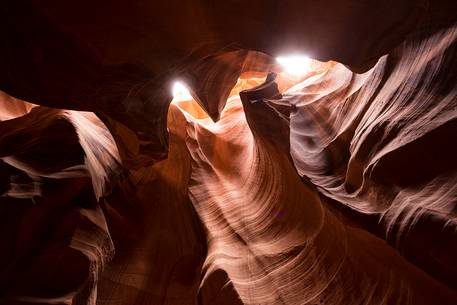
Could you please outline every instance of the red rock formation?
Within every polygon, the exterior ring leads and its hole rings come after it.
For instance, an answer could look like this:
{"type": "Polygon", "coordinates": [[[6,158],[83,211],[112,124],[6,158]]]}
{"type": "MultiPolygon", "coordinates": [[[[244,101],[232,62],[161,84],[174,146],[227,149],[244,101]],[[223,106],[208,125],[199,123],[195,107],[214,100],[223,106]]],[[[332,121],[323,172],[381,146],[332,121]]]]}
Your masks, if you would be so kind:
{"type": "Polygon", "coordinates": [[[2,39],[0,49],[0,175],[0,304],[457,304],[456,229],[457,167],[455,137],[457,133],[457,11],[455,2],[403,1],[276,1],[187,1],[79,2],[71,5],[60,1],[18,1],[6,3],[0,12],[2,39]],[[312,61],[310,71],[299,77],[288,76],[274,61],[274,56],[299,51],[324,62],[312,61]],[[195,100],[171,101],[170,84],[178,78],[188,85],[195,100]]]}

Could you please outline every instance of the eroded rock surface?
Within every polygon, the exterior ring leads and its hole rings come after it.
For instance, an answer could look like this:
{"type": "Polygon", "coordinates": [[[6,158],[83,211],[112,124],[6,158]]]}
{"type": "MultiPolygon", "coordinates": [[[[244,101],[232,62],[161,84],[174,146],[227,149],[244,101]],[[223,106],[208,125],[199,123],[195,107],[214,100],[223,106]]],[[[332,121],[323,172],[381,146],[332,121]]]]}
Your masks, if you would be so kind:
{"type": "Polygon", "coordinates": [[[0,304],[292,304],[457,304],[457,230],[455,219],[457,196],[457,32],[455,3],[444,1],[368,1],[269,1],[265,3],[233,1],[134,2],[127,5],[121,1],[99,2],[80,1],[71,8],[65,2],[48,0],[8,2],[1,11],[0,88],[0,304]],[[305,52],[315,58],[308,73],[296,78],[281,70],[272,56],[291,50],[305,52]],[[176,77],[186,82],[195,100],[171,101],[170,84],[176,77]]]}

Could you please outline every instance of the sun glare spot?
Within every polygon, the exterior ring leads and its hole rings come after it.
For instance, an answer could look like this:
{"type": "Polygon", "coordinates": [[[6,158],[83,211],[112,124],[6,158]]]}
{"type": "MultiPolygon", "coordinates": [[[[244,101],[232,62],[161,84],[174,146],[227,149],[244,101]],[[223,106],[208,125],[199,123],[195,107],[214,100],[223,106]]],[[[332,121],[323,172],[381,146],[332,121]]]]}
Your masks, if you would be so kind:
{"type": "Polygon", "coordinates": [[[304,75],[310,72],[311,64],[311,59],[306,56],[302,55],[292,55],[288,56],[280,56],[275,59],[283,68],[285,72],[293,76],[299,77],[304,75]]]}
{"type": "Polygon", "coordinates": [[[186,101],[193,100],[193,98],[185,84],[181,83],[183,82],[176,81],[173,85],[172,90],[173,97],[173,101],[177,102],[182,101],[186,101]]]}

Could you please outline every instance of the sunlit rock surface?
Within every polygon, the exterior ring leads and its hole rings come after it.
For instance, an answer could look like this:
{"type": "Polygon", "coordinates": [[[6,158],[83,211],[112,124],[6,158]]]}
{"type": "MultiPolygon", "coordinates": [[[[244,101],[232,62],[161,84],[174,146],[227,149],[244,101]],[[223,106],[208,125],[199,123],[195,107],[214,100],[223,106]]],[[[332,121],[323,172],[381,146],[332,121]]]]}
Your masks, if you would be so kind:
{"type": "Polygon", "coordinates": [[[164,3],[137,1],[128,7],[120,1],[92,4],[84,0],[71,9],[65,4],[52,0],[10,3],[1,12],[2,32],[0,102],[0,304],[143,304],[292,304],[329,305],[370,304],[457,304],[457,226],[456,222],[457,184],[457,32],[455,3],[422,1],[386,3],[286,1],[282,5],[253,3],[189,1],[164,3]],[[303,52],[313,57],[305,74],[291,75],[273,58],[290,50],[303,52]],[[172,100],[171,88],[174,81],[183,81],[192,97],[172,100]],[[19,11],[28,22],[17,22],[19,11]]]}

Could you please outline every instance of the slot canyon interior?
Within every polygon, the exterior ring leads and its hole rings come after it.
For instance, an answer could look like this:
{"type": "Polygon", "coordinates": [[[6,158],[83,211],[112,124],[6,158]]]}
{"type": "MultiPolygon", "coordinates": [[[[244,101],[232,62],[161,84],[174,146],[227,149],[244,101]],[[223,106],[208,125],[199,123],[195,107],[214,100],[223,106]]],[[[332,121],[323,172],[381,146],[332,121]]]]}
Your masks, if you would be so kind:
{"type": "Polygon", "coordinates": [[[4,0],[0,6],[0,305],[457,305],[457,0],[97,0],[4,0]]]}

